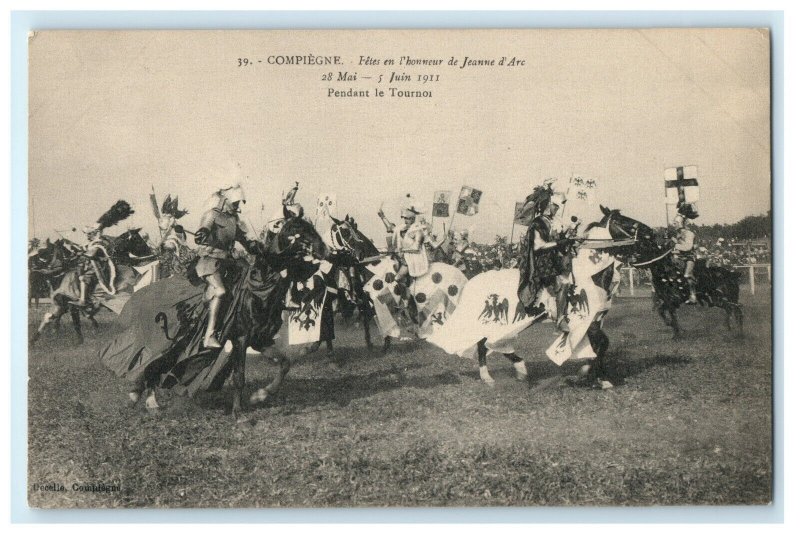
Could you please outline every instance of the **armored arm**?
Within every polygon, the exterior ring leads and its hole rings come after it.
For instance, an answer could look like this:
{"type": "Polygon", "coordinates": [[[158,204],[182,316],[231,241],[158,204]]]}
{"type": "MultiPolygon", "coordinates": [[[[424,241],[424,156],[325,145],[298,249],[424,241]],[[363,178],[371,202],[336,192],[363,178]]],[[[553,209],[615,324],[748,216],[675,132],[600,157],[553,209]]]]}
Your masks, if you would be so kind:
{"type": "Polygon", "coordinates": [[[378,215],[383,223],[386,229],[387,233],[389,233],[393,232],[395,228],[395,224],[391,222],[386,218],[385,214],[381,208],[378,212],[378,215]]]}
{"type": "Polygon", "coordinates": [[[200,223],[200,228],[195,233],[195,243],[199,245],[207,245],[212,231],[215,225],[215,214],[214,210],[208,210],[203,216],[200,223]]]}

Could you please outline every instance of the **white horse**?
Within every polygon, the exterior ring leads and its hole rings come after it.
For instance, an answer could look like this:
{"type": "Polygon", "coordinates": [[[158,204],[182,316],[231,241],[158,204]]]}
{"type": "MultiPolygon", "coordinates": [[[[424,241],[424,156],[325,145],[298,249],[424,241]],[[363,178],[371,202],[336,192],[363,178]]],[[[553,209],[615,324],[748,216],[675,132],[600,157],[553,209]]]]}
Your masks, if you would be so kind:
{"type": "MultiPolygon", "coordinates": [[[[473,358],[477,355],[481,380],[490,385],[494,383],[486,365],[487,352],[500,352],[513,362],[520,380],[527,380],[527,370],[524,360],[516,355],[515,342],[520,333],[536,322],[549,318],[556,320],[556,297],[546,288],[538,294],[537,301],[544,304],[545,311],[536,316],[527,315],[517,295],[520,273],[518,269],[504,269],[482,273],[471,279],[464,288],[460,303],[448,322],[427,340],[450,354],[473,358]]],[[[548,357],[559,366],[569,359],[594,359],[593,364],[586,371],[604,388],[613,386],[604,375],[603,358],[608,346],[608,339],[602,329],[602,321],[611,304],[611,298],[619,282],[619,263],[608,251],[614,244],[605,228],[593,228],[573,260],[572,282],[568,299],[568,320],[569,332],[560,334],[546,351],[548,357]]]]}

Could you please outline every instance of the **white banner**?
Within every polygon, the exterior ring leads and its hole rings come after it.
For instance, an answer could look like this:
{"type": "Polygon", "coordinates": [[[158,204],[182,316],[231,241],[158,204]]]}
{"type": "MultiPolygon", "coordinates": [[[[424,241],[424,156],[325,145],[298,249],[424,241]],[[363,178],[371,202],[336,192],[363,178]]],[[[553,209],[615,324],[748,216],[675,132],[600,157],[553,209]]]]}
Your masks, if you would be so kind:
{"type": "Polygon", "coordinates": [[[681,201],[688,203],[698,202],[700,198],[700,191],[698,179],[698,168],[696,165],[665,169],[664,175],[665,181],[666,198],[665,200],[667,204],[677,204],[681,201]]]}

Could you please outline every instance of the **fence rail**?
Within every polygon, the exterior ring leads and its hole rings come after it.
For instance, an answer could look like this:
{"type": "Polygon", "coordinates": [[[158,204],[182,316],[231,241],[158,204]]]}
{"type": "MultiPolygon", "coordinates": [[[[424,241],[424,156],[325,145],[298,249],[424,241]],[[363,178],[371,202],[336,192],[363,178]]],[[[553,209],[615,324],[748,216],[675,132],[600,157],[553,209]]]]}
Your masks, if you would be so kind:
{"type": "MultiPolygon", "coordinates": [[[[730,269],[739,271],[743,270],[747,272],[747,284],[752,295],[755,295],[757,285],[764,283],[771,286],[771,277],[772,273],[771,264],[750,264],[746,265],[726,266],[730,269]]],[[[624,294],[626,289],[629,296],[637,296],[636,287],[651,286],[649,270],[630,267],[622,267],[621,270],[623,274],[622,281],[622,286],[619,291],[619,294],[624,294]]]]}

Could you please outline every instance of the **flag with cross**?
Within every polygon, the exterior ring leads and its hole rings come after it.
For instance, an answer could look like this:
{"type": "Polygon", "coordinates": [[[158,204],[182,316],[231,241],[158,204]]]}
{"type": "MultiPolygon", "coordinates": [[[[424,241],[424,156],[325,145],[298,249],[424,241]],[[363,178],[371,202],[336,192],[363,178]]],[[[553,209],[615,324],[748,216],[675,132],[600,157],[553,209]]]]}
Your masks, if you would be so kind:
{"type": "Polygon", "coordinates": [[[697,166],[692,165],[665,169],[665,200],[667,204],[674,204],[678,205],[695,203],[699,201],[700,195],[700,190],[698,180],[698,171],[697,166]]]}

